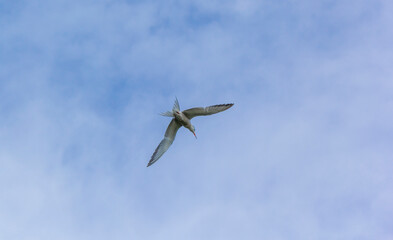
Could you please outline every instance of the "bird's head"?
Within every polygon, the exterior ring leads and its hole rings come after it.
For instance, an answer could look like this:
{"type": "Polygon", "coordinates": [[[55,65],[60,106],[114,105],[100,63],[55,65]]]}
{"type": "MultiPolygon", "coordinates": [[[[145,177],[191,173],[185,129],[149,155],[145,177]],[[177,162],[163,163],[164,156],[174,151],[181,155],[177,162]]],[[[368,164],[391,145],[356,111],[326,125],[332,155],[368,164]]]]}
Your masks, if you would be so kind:
{"type": "Polygon", "coordinates": [[[190,131],[194,134],[195,138],[197,138],[197,137],[195,133],[195,129],[194,125],[191,125],[190,131]]]}

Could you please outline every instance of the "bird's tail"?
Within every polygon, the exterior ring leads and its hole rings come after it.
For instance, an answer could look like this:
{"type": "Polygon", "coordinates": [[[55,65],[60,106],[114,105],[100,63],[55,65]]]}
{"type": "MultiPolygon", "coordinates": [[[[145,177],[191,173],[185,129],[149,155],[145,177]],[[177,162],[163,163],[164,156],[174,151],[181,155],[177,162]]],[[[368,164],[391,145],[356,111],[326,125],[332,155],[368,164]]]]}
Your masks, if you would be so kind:
{"type": "Polygon", "coordinates": [[[172,111],[167,111],[160,114],[162,116],[170,117],[174,117],[174,115],[172,111]]]}
{"type": "Polygon", "coordinates": [[[176,96],[172,111],[180,111],[180,106],[177,98],[176,96]]]}
{"type": "Polygon", "coordinates": [[[172,111],[167,111],[160,114],[160,115],[168,117],[175,117],[175,114],[174,116],[173,112],[178,111],[180,111],[180,106],[177,98],[175,98],[175,101],[173,106],[172,111]]]}

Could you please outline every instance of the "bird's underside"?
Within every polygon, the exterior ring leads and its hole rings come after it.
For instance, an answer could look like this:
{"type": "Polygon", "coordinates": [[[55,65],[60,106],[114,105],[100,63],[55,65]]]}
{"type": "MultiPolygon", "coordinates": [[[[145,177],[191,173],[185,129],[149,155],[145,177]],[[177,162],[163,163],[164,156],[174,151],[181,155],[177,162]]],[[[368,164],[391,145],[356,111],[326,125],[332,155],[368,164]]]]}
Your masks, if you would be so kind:
{"type": "Polygon", "coordinates": [[[164,137],[154,152],[147,166],[148,167],[157,161],[169,148],[173,142],[175,138],[177,132],[179,128],[183,126],[189,129],[196,137],[195,133],[195,129],[190,120],[197,116],[203,116],[210,115],[224,111],[228,109],[235,104],[222,104],[205,107],[199,107],[188,109],[184,111],[180,111],[180,107],[177,99],[176,98],[172,111],[168,111],[161,114],[164,116],[173,117],[165,133],[164,137]]]}

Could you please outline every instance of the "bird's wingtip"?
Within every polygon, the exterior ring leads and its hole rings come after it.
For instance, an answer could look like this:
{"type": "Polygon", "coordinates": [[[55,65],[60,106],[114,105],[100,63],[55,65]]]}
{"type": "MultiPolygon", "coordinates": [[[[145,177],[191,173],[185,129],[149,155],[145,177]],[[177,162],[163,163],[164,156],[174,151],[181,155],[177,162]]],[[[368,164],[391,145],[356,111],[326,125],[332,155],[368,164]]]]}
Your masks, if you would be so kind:
{"type": "Polygon", "coordinates": [[[149,161],[149,162],[146,167],[148,167],[154,164],[156,162],[154,161],[149,161]]]}

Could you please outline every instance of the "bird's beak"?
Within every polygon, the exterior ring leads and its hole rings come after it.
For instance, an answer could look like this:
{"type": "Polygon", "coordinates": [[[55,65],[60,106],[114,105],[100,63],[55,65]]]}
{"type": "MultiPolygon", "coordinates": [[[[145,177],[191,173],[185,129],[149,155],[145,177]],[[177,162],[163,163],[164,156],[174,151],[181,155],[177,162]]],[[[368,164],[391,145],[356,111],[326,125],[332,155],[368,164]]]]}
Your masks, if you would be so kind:
{"type": "Polygon", "coordinates": [[[194,135],[197,140],[197,137],[194,131],[193,133],[194,135]]]}

